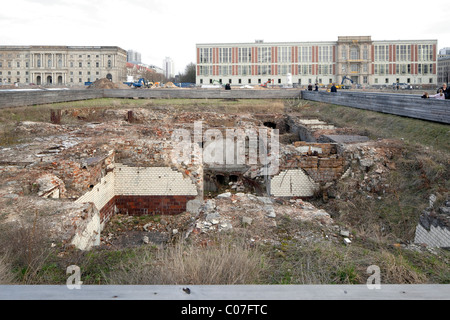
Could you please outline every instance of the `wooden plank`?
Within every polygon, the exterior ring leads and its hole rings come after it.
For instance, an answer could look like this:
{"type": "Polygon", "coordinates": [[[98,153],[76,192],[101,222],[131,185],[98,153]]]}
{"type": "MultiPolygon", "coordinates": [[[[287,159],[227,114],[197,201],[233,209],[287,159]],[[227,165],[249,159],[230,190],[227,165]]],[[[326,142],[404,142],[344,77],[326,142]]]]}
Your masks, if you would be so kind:
{"type": "Polygon", "coordinates": [[[365,285],[233,285],[229,286],[223,285],[189,285],[185,286],[177,285],[145,285],[122,286],[112,285],[108,286],[94,285],[81,285],[79,289],[69,289],[64,285],[57,286],[53,285],[32,286],[26,285],[0,285],[0,300],[429,300],[450,300],[450,285],[385,285],[381,284],[379,289],[370,289],[365,285]],[[184,289],[189,288],[189,294],[184,289]]]}

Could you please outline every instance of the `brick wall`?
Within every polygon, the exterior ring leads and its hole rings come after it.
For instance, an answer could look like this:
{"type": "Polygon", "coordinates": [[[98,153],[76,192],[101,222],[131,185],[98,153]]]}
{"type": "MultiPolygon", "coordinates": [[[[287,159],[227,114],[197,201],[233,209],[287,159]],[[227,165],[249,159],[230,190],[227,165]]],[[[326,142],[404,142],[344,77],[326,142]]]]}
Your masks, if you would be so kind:
{"type": "Polygon", "coordinates": [[[169,196],[165,195],[159,196],[126,196],[123,195],[115,197],[115,204],[119,213],[139,216],[142,215],[173,215],[180,214],[186,211],[186,204],[189,200],[193,200],[196,196],[169,196]]]}

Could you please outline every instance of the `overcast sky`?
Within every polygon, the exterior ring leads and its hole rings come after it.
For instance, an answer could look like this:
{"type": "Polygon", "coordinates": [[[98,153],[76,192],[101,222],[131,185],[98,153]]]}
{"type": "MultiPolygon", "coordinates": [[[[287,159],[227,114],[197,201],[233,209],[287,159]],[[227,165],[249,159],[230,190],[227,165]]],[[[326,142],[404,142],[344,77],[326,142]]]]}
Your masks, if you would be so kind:
{"type": "Polygon", "coordinates": [[[126,0],[1,0],[0,21],[0,45],[57,45],[80,46],[118,46],[126,50],[134,50],[142,53],[142,62],[162,67],[162,61],[167,56],[174,60],[176,73],[184,71],[186,65],[196,60],[195,45],[201,43],[252,42],[261,39],[267,42],[326,41],[337,41],[337,37],[349,35],[372,36],[372,40],[438,39],[438,49],[450,46],[450,0],[407,1],[387,0],[370,1],[352,0],[339,1],[333,0],[257,0],[126,0]]]}

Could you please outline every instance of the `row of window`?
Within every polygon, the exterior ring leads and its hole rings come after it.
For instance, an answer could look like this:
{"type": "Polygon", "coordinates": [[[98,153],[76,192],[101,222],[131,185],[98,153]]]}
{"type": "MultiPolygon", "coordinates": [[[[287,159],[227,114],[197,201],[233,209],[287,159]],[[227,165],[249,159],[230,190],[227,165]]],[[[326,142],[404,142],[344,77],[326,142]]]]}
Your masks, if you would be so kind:
{"type": "MultiPolygon", "coordinates": [[[[7,78],[3,79],[0,78],[0,84],[2,83],[7,84],[11,84],[13,83],[11,78],[7,78]]],[[[91,78],[89,77],[90,78],[85,78],[87,79],[83,81],[82,77],[77,79],[79,83],[90,82],[91,82],[91,78]]],[[[20,78],[16,78],[14,83],[22,83],[21,81],[24,80],[20,78]]],[[[29,78],[25,78],[23,83],[29,83],[30,83],[29,78]]],[[[71,78],[69,79],[70,83],[75,83],[75,79],[73,78],[71,78]]],[[[93,81],[99,80],[99,78],[97,78],[93,81]]]]}
{"type": "MultiPolygon", "coordinates": [[[[433,45],[418,45],[417,52],[417,61],[434,61],[434,52],[433,45]]],[[[389,45],[374,45],[374,61],[388,61],[393,60],[390,54],[389,49],[389,45]]],[[[411,45],[396,45],[395,56],[395,61],[411,61],[412,58],[411,45]]]]}
{"type": "MultiPolygon", "coordinates": [[[[23,57],[27,58],[31,57],[29,53],[25,54],[24,55],[15,53],[15,54],[10,53],[6,54],[0,53],[0,58],[4,58],[2,57],[9,58],[23,58],[23,57]]],[[[35,55],[44,55],[51,56],[52,54],[32,54],[35,55]]],[[[62,54],[54,54],[52,55],[56,55],[57,57],[61,57],[64,55],[62,54]]],[[[86,55],[80,54],[79,53],[78,58],[82,58],[86,55]]],[[[91,58],[91,55],[89,54],[85,56],[89,59],[91,58]]],[[[74,58],[76,56],[72,54],[71,53],[70,58],[74,58]]],[[[100,58],[100,55],[95,55],[95,58],[100,58]]],[[[111,58],[111,55],[108,55],[108,58],[111,58]]]]}
{"type": "MultiPolygon", "coordinates": [[[[410,64],[396,64],[395,74],[411,74],[412,70],[412,65],[410,64]]],[[[433,64],[417,64],[417,73],[420,74],[432,74],[433,72],[433,64]]],[[[389,72],[389,64],[374,64],[374,74],[381,74],[379,75],[388,74],[389,72]]]]}
{"type": "MultiPolygon", "coordinates": [[[[266,47],[258,47],[256,59],[257,63],[271,63],[275,60],[273,56],[272,47],[268,46],[266,47]]],[[[282,63],[289,63],[293,61],[292,52],[292,47],[288,46],[280,46],[276,48],[277,52],[277,62],[282,63]]],[[[319,62],[332,62],[333,58],[333,46],[320,46],[318,50],[319,62]]],[[[297,60],[300,62],[312,62],[312,46],[302,46],[297,48],[298,53],[297,60]]],[[[237,61],[240,63],[252,63],[252,48],[238,48],[237,53],[238,51],[237,61]]],[[[218,63],[232,63],[232,48],[218,48],[218,63]]],[[[213,48],[200,48],[200,55],[199,57],[200,63],[213,63],[213,48]]]]}
{"type": "MultiPolygon", "coordinates": [[[[6,73],[5,71],[5,76],[6,74],[10,76],[11,76],[13,72],[9,71],[6,73]]],[[[17,70],[16,75],[20,76],[22,72],[18,71],[17,70]]],[[[79,70],[78,75],[83,75],[83,73],[84,72],[80,71],[79,70]]],[[[89,71],[87,71],[86,75],[91,75],[91,72],[89,71]]],[[[29,75],[29,71],[25,71],[25,75],[29,75]]],[[[0,76],[4,75],[3,74],[3,71],[0,71],[0,76]]],[[[74,75],[74,72],[72,71],[68,74],[73,75],[74,75]]],[[[96,75],[98,75],[101,73],[98,71],[97,70],[96,75]]]]}
{"type": "MultiPolygon", "coordinates": [[[[254,65],[253,68],[255,75],[287,75],[288,73],[292,73],[292,65],[279,65],[275,68],[271,65],[254,65]]],[[[342,65],[341,68],[342,74],[351,73],[358,73],[369,74],[369,64],[361,64],[354,63],[347,67],[347,65],[342,65]]],[[[395,74],[411,74],[412,70],[412,64],[395,64],[395,74]]],[[[433,74],[433,64],[417,64],[417,74],[433,74]]],[[[333,64],[318,64],[318,74],[323,75],[333,74],[333,64]]],[[[296,65],[297,71],[298,74],[307,75],[312,75],[312,64],[304,64],[302,65],[296,65]]],[[[384,75],[389,73],[389,64],[374,64],[374,74],[384,75]]],[[[237,75],[252,75],[252,65],[237,65],[237,75]]],[[[222,75],[224,76],[233,74],[233,66],[229,65],[218,65],[218,75],[222,75]]],[[[199,65],[199,76],[206,76],[213,75],[213,66],[205,66],[199,65]]]]}
{"type": "MultiPolygon", "coordinates": [[[[13,63],[9,60],[5,65],[4,62],[0,61],[0,69],[4,66],[8,68],[12,68],[13,63]]],[[[50,68],[57,67],[55,66],[53,65],[53,61],[48,59],[47,63],[47,67],[50,68]]],[[[39,58],[36,62],[36,66],[39,68],[43,67],[40,59],[39,58]]],[[[58,60],[57,62],[57,66],[59,68],[63,68],[63,64],[62,60],[58,60]]],[[[111,68],[112,66],[112,61],[108,60],[107,64],[107,68],[111,68]]],[[[25,61],[25,68],[29,68],[31,64],[27,61],[26,63],[25,61]]],[[[73,68],[76,66],[75,62],[70,62],[70,67],[73,68]]],[[[16,62],[16,66],[17,68],[21,68],[21,62],[16,62]]],[[[83,68],[83,62],[78,62],[78,66],[79,68],[83,68]]],[[[95,62],[95,66],[96,68],[100,68],[100,62],[95,62]]],[[[87,62],[86,64],[87,68],[88,68],[92,67],[91,62],[87,62]]]]}
{"type": "MultiPolygon", "coordinates": [[[[327,79],[320,78],[316,78],[314,79],[310,78],[306,80],[308,84],[312,84],[313,82],[317,82],[322,84],[328,79],[328,83],[333,83],[336,81],[331,78],[327,79]]],[[[392,80],[393,79],[387,78],[382,79],[376,78],[374,80],[374,84],[391,84],[392,80]]],[[[425,84],[427,80],[429,84],[433,84],[433,78],[417,78],[417,84],[425,84]]],[[[228,83],[233,84],[243,84],[243,79],[237,79],[237,81],[233,81],[233,79],[228,79],[228,83]]],[[[362,76],[362,84],[369,84],[369,78],[366,76],[362,76]]],[[[262,84],[265,79],[257,78],[257,84],[262,84]]],[[[282,79],[276,79],[276,81],[270,83],[274,84],[275,83],[282,84],[282,79]]],[[[300,77],[297,82],[300,85],[302,85],[302,80],[300,77]]],[[[247,82],[249,84],[253,84],[252,79],[248,79],[247,82]]],[[[396,78],[395,82],[400,84],[400,78],[396,78]]],[[[411,78],[407,78],[406,81],[407,83],[411,83],[411,78]]],[[[205,84],[204,79],[200,79],[200,84],[205,84]]],[[[213,85],[213,79],[209,79],[209,83],[213,85]]],[[[219,79],[219,81],[221,84],[223,79],[219,79]]],[[[275,79],[266,79],[271,81],[275,79]]]]}
{"type": "MultiPolygon", "coordinates": [[[[369,45],[361,46],[352,46],[348,47],[344,46],[341,49],[341,58],[344,60],[361,60],[369,60],[369,45]]],[[[417,45],[417,61],[434,61],[434,48],[432,44],[427,45],[417,45]]],[[[411,49],[412,45],[408,44],[402,45],[395,45],[395,61],[411,61],[412,56],[411,49]]],[[[374,61],[392,61],[389,50],[389,45],[374,45],[374,61]]],[[[274,62],[271,45],[266,47],[258,47],[256,61],[258,63],[270,63],[274,62]]],[[[292,51],[292,47],[288,46],[280,46],[276,48],[278,57],[277,62],[285,63],[293,62],[292,51]]],[[[332,62],[333,58],[333,45],[318,46],[318,62],[332,62]]],[[[298,52],[297,62],[312,62],[312,46],[301,46],[296,47],[298,52]]],[[[248,63],[252,62],[252,49],[248,47],[246,48],[237,48],[238,55],[237,59],[239,63],[248,63]]],[[[218,63],[232,63],[232,48],[218,48],[218,63]]],[[[213,48],[200,48],[200,63],[213,63],[213,48]]]]}

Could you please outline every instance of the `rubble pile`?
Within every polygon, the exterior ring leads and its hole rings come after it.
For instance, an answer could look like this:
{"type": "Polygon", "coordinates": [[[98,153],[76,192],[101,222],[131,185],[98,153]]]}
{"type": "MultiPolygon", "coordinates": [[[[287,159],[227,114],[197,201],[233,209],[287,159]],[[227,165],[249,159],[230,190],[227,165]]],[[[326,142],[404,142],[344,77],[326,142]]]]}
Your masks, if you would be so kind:
{"type": "MultiPolygon", "coordinates": [[[[64,110],[64,117],[72,117],[77,124],[67,124],[57,125],[48,123],[22,122],[15,127],[18,133],[29,137],[28,142],[5,148],[0,147],[0,205],[5,208],[5,215],[20,216],[16,203],[30,203],[34,201],[34,207],[48,203],[36,199],[52,198],[53,203],[76,200],[93,190],[97,190],[94,186],[106,182],[102,179],[114,170],[116,163],[134,167],[168,167],[179,173],[197,187],[198,195],[196,205],[190,204],[187,213],[128,228],[102,234],[102,243],[113,245],[123,232],[129,235],[129,239],[121,238],[122,243],[147,243],[168,241],[175,236],[190,237],[196,241],[215,233],[234,232],[247,234],[255,242],[281,242],[280,226],[286,218],[295,221],[315,224],[327,230],[327,234],[336,234],[329,214],[296,197],[287,199],[262,196],[267,190],[257,173],[260,168],[256,165],[249,165],[238,172],[220,172],[220,168],[211,168],[195,162],[172,162],[172,152],[176,143],[171,135],[175,129],[186,129],[193,134],[194,122],[201,121],[204,130],[213,128],[225,134],[227,128],[251,129],[268,128],[269,140],[273,132],[271,126],[277,126],[286,134],[292,134],[287,127],[283,127],[285,120],[279,115],[226,114],[211,112],[180,112],[172,108],[152,106],[148,108],[88,108],[64,110]],[[204,192],[205,177],[216,179],[222,174],[226,175],[226,181],[214,192],[204,192]],[[251,183],[262,187],[257,193],[251,183]]],[[[285,166],[310,173],[313,178],[334,179],[343,173],[344,166],[335,149],[325,143],[307,144],[299,141],[280,145],[281,162],[280,171],[285,166]],[[316,149],[322,153],[313,154],[316,149]]],[[[372,152],[361,144],[360,149],[346,149],[350,159],[358,161],[360,165],[369,165],[366,158],[372,152]]],[[[62,213],[54,205],[43,211],[55,220],[47,223],[58,223],[62,213]]],[[[324,239],[323,230],[306,234],[296,234],[300,239],[324,239]]],[[[93,87],[114,85],[106,78],[93,83],[93,87]]],[[[193,148],[190,160],[200,158],[201,148],[193,148]]],[[[83,215],[77,207],[74,219],[83,215]]],[[[102,208],[97,208],[102,218],[102,208]]],[[[108,207],[109,212],[115,211],[108,207]]]]}
{"type": "Polygon", "coordinates": [[[102,79],[97,80],[88,86],[88,89],[128,89],[130,88],[126,85],[120,84],[115,83],[110,80],[106,78],[102,78],[102,79]]]}

